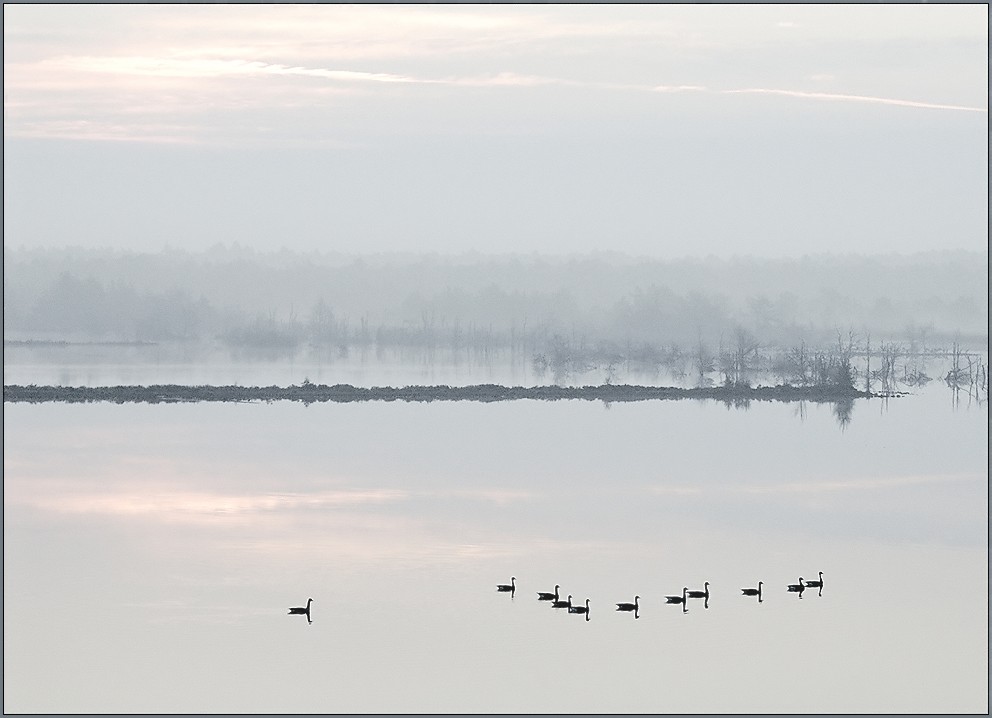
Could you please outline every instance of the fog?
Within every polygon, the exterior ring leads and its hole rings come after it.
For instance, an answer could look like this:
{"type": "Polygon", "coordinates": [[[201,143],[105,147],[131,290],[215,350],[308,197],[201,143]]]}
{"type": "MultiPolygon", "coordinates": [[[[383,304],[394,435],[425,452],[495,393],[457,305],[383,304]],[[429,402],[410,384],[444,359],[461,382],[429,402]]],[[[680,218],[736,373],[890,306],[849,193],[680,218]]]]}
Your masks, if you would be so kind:
{"type": "Polygon", "coordinates": [[[538,344],[558,337],[583,342],[649,346],[717,344],[743,329],[765,346],[833,343],[839,333],[885,341],[964,341],[977,348],[988,345],[987,255],[958,251],[910,255],[810,256],[795,260],[772,260],[753,257],[657,260],[612,253],[573,255],[348,255],[328,253],[265,252],[219,245],[203,252],[170,251],[147,253],[92,249],[34,250],[4,248],[4,339],[141,342],[221,340],[232,345],[282,347],[310,344],[461,342],[506,345],[525,339],[538,344]]]}
{"type": "Polygon", "coordinates": [[[875,343],[988,345],[988,170],[987,13],[975,5],[868,6],[279,6],[5,6],[4,335],[7,341],[128,342],[210,342],[244,350],[291,351],[307,346],[511,349],[520,358],[558,349],[647,356],[675,348],[717,353],[728,344],[777,348],[875,343]]]}

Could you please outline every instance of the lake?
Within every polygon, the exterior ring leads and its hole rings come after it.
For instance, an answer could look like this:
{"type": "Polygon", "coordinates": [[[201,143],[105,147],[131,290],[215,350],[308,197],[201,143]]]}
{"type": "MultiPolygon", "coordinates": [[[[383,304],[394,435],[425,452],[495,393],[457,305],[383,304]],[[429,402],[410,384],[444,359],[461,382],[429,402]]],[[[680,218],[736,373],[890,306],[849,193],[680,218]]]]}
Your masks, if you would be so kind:
{"type": "MultiPolygon", "coordinates": [[[[4,712],[98,713],[272,712],[986,713],[988,706],[988,408],[935,382],[910,396],[856,401],[847,421],[829,404],[758,402],[737,409],[712,401],[443,403],[4,404],[4,712]],[[536,599],[557,585],[578,604],[590,600],[589,621],[536,599]],[[671,606],[664,598],[706,583],[711,597],[671,606]],[[791,594],[785,587],[823,571],[824,587],[791,594]],[[312,599],[311,622],[287,611],[312,599]],[[640,595],[638,616],[613,609],[640,595]],[[740,592],[763,581],[762,602],[740,592]],[[514,594],[495,590],[515,576],[514,594]]],[[[361,385],[534,380],[532,368],[345,362],[220,366],[214,361],[29,361],[5,350],[5,383],[289,383],[310,380],[361,385]]]]}

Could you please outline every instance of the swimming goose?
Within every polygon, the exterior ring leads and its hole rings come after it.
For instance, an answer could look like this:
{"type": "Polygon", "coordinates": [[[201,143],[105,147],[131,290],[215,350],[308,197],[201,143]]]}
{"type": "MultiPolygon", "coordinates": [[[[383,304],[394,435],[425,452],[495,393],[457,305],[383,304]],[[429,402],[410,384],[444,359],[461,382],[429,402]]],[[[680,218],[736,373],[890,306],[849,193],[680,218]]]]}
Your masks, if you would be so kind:
{"type": "Polygon", "coordinates": [[[586,598],[584,606],[571,606],[568,608],[569,613],[580,614],[585,614],[587,621],[589,617],[589,607],[590,599],[586,598]]]}
{"type": "Polygon", "coordinates": [[[822,588],[823,584],[823,580],[822,577],[824,572],[820,571],[818,580],[807,581],[804,585],[808,588],[822,588]]]}
{"type": "Polygon", "coordinates": [[[553,593],[543,592],[538,592],[538,600],[543,601],[557,601],[559,598],[559,585],[555,585],[554,591],[553,593]]]}
{"type": "Polygon", "coordinates": [[[515,591],[515,577],[511,577],[511,585],[501,584],[497,585],[497,591],[504,592],[510,592],[512,595],[515,591]]]}
{"type": "Polygon", "coordinates": [[[672,604],[685,604],[688,590],[685,586],[683,592],[681,596],[666,596],[666,602],[672,604]]]}
{"type": "Polygon", "coordinates": [[[804,580],[802,577],[799,577],[799,584],[791,584],[786,587],[789,592],[797,592],[800,594],[800,598],[802,598],[802,594],[805,589],[804,580]]]}
{"type": "Polygon", "coordinates": [[[290,607],[287,615],[295,614],[298,615],[306,615],[308,622],[311,622],[310,609],[313,598],[308,598],[306,607],[290,607]]]}
{"type": "Polygon", "coordinates": [[[704,582],[704,591],[693,590],[695,591],[688,591],[687,597],[692,598],[701,598],[708,599],[709,595],[708,582],[704,582]]]}
{"type": "Polygon", "coordinates": [[[572,605],[571,602],[572,596],[570,593],[566,601],[556,600],[552,603],[552,607],[557,609],[564,608],[571,609],[572,605]]]}
{"type": "Polygon", "coordinates": [[[761,593],[762,581],[759,581],[757,587],[758,588],[742,588],[742,594],[746,596],[757,596],[760,602],[761,600],[761,593]]]}
{"type": "Polygon", "coordinates": [[[639,596],[635,596],[635,601],[632,603],[617,603],[617,611],[635,612],[635,617],[639,609],[639,596]]]}

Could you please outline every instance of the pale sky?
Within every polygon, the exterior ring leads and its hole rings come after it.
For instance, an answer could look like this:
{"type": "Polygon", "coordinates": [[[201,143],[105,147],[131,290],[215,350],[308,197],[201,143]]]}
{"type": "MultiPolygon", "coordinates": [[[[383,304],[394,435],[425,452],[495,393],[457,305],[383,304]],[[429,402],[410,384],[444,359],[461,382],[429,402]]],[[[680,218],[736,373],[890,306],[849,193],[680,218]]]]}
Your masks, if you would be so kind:
{"type": "Polygon", "coordinates": [[[101,246],[154,251],[167,247],[194,249],[236,242],[254,248],[354,252],[584,252],[608,249],[660,257],[911,251],[947,248],[988,249],[988,11],[985,5],[8,5],[4,5],[4,245],[11,247],[101,246]]]}

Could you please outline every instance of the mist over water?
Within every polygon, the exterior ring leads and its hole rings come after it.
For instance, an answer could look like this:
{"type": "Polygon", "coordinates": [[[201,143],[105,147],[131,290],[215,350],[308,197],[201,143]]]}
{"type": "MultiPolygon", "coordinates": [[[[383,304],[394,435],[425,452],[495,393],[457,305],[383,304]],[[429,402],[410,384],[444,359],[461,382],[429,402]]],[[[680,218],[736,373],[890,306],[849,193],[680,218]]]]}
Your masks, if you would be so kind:
{"type": "MultiPolygon", "coordinates": [[[[515,262],[501,277],[496,260],[387,259],[316,261],[309,285],[302,258],[284,257],[285,271],[247,257],[240,269],[281,283],[292,310],[224,284],[210,256],[10,255],[3,384],[96,387],[159,385],[269,387],[350,384],[356,387],[640,385],[726,389],[725,400],[417,402],[4,403],[5,710],[63,712],[791,712],[798,704],[829,712],[980,712],[987,709],[988,352],[971,262],[943,254],[925,283],[878,285],[887,295],[837,293],[818,315],[809,307],[827,295],[770,263],[750,262],[764,284],[727,284],[729,264],[699,267],[698,290],[680,293],[674,277],[689,264],[641,266],[616,258],[515,262]],[[777,385],[868,390],[889,396],[829,402],[748,401],[744,389],[777,385]],[[588,614],[571,613],[536,599],[556,585],[588,614]],[[371,288],[337,300],[334,281],[355,271],[371,288]],[[672,605],[666,599],[709,582],[710,597],[672,605]],[[785,588],[823,572],[824,586],[794,593],[785,588]],[[614,609],[640,595],[637,617],[614,609]],[[946,298],[919,315],[927,291],[946,298]],[[763,582],[761,602],[741,590],[763,582]],[[789,301],[810,319],[788,320],[789,301]],[[148,275],[123,271],[146,262],[148,275]]],[[[853,260],[822,260],[821,271],[852,272],[853,260]]],[[[908,258],[904,271],[923,277],[928,259],[908,258]]]]}
{"type": "Polygon", "coordinates": [[[141,253],[93,249],[39,250],[5,248],[5,339],[38,339],[145,342],[220,340],[232,350],[279,352],[314,344],[330,351],[345,346],[491,351],[520,347],[547,352],[557,344],[624,349],[676,345],[688,351],[703,342],[713,354],[743,329],[765,345],[827,344],[852,331],[877,341],[947,342],[957,334],[976,344],[988,341],[987,252],[936,252],[905,255],[847,256],[816,255],[793,260],[771,260],[754,257],[663,260],[606,253],[579,255],[350,255],[256,251],[219,245],[204,252],[141,253]]]}

